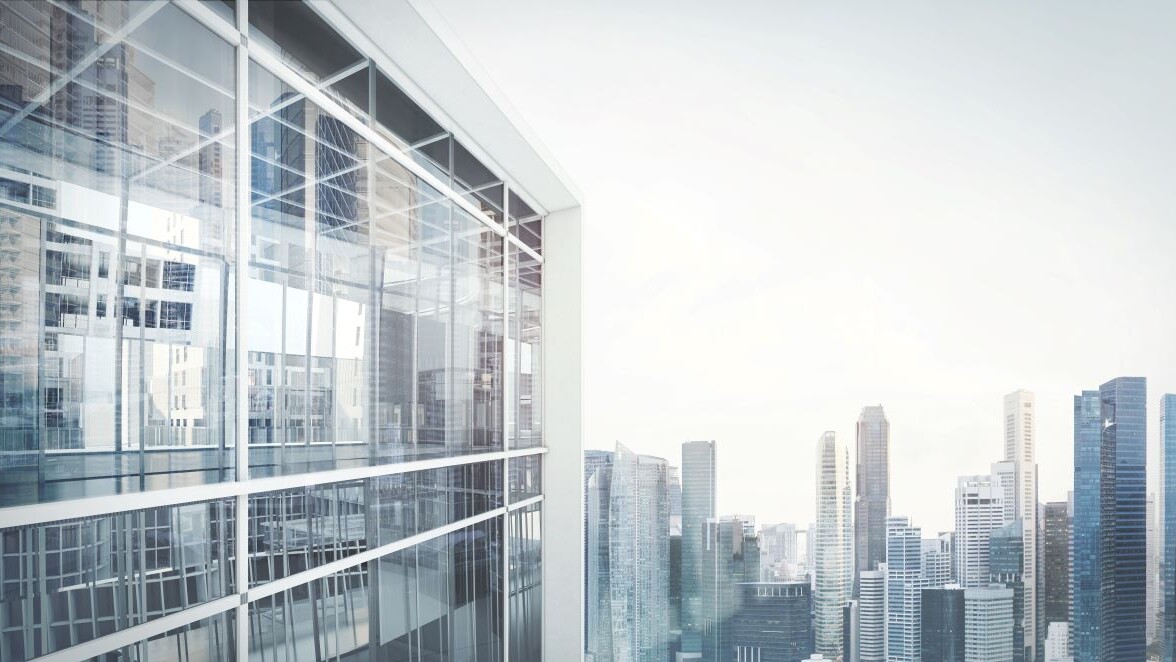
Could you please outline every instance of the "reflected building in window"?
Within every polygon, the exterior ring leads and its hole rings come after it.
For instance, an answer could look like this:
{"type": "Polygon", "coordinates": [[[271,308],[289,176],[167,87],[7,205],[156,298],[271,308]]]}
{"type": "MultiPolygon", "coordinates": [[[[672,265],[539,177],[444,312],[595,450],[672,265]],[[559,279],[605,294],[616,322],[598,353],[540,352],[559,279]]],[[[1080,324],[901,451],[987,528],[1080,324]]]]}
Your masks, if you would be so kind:
{"type": "MultiPolygon", "coordinates": [[[[577,615],[543,595],[552,563],[569,568],[584,550],[574,536],[544,536],[545,521],[578,521],[583,501],[574,488],[546,492],[542,485],[574,485],[580,471],[579,394],[562,386],[579,381],[579,201],[576,193],[407,0],[376,9],[335,2],[62,2],[0,3],[0,426],[0,659],[16,662],[49,655],[107,660],[239,659],[559,659],[582,651],[577,615]],[[445,77],[407,56],[409,42],[453,66],[445,77]],[[546,260],[565,267],[545,283],[546,260]],[[560,312],[545,325],[544,305],[552,302],[560,312]],[[395,32],[377,27],[398,11],[395,32]],[[545,379],[546,364],[567,366],[545,379]]],[[[573,580],[557,592],[578,597],[581,582],[573,580]]]]}

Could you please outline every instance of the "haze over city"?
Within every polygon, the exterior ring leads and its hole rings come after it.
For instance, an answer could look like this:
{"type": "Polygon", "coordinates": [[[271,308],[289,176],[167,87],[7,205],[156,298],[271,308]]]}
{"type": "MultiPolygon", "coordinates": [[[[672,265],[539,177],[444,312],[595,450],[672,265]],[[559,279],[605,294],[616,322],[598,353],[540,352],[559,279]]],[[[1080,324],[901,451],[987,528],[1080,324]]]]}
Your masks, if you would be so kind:
{"type": "MultiPolygon", "coordinates": [[[[853,425],[862,405],[882,403],[892,424],[892,510],[930,531],[951,529],[955,477],[985,471],[1001,454],[1001,397],[1020,387],[1036,392],[1040,501],[1063,500],[1072,480],[1072,395],[1118,375],[1146,375],[1151,396],[1176,389],[1176,308],[1161,288],[1176,281],[1176,193],[1169,184],[1176,165],[1173,6],[1158,2],[1134,3],[1130,13],[1104,3],[908,3],[901,6],[779,3],[636,3],[508,2],[491,6],[466,0],[435,0],[436,9],[591,199],[586,235],[585,445],[610,449],[615,441],[677,463],[684,439],[719,441],[719,511],[755,514],[760,522],[812,520],[816,440],[832,429],[853,449],[853,425]]],[[[1148,425],[1154,470],[1157,406],[1150,396],[1148,425]]]]}

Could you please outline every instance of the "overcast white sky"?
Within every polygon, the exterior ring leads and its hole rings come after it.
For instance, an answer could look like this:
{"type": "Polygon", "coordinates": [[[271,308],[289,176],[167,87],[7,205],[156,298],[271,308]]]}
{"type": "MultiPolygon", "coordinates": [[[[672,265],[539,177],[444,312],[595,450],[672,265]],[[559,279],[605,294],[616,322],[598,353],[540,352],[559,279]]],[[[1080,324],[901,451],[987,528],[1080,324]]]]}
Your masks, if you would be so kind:
{"type": "Polygon", "coordinates": [[[1155,445],[1159,393],[1176,390],[1176,8],[1171,2],[678,2],[670,3],[432,0],[453,29],[582,190],[586,199],[586,445],[610,449],[615,440],[678,464],[681,440],[713,437],[719,444],[719,509],[756,515],[760,522],[810,522],[814,511],[815,444],[822,430],[835,430],[851,449],[859,407],[882,402],[892,423],[892,508],[930,531],[951,529],[956,476],[984,472],[1002,453],[1001,396],[1021,386],[1037,392],[1040,500],[1063,500],[1072,478],[1072,394],[1122,374],[1148,377],[1149,432],[1155,445]]]}

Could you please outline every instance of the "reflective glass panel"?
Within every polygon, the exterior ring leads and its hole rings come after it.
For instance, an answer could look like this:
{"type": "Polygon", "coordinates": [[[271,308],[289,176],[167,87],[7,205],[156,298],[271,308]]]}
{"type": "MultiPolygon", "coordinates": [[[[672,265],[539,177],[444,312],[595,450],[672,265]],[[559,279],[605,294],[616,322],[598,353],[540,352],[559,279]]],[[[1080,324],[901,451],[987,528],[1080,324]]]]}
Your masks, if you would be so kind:
{"type": "Polygon", "coordinates": [[[234,553],[234,501],[224,500],[134,511],[114,515],[0,530],[0,588],[0,659],[18,661],[48,654],[227,595],[236,590],[232,573],[234,553]]]}
{"type": "Polygon", "coordinates": [[[483,462],[260,494],[249,497],[250,586],[254,586],[304,571],[501,507],[503,502],[502,462],[483,462]]]}
{"type": "Polygon", "coordinates": [[[199,662],[207,660],[234,660],[236,655],[235,627],[236,609],[230,610],[151,637],[145,641],[138,642],[130,646],[91,658],[88,662],[199,662]]]}
{"type": "Polygon", "coordinates": [[[509,458],[509,495],[512,503],[536,496],[542,493],[541,470],[542,455],[530,455],[522,457],[509,458]]]}
{"type": "Polygon", "coordinates": [[[232,300],[234,269],[234,51],[228,44],[170,3],[94,3],[7,2],[0,4],[0,24],[6,25],[4,50],[0,52],[0,246],[0,455],[0,506],[233,480],[233,426],[225,424],[233,405],[234,367],[225,329],[235,328],[232,300]],[[7,25],[28,28],[10,41],[7,25]]]}
{"type": "Polygon", "coordinates": [[[540,662],[542,658],[542,603],[541,504],[537,504],[509,513],[510,589],[509,601],[510,643],[510,661],[515,662],[540,662]]]}

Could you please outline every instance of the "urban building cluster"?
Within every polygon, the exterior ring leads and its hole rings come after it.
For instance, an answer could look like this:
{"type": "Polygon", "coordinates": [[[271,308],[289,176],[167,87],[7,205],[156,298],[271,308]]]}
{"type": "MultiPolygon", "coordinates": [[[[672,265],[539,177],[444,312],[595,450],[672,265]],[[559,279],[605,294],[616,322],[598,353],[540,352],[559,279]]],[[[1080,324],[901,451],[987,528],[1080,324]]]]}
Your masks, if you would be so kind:
{"type": "Polygon", "coordinates": [[[591,662],[797,662],[822,659],[849,662],[1171,662],[1176,608],[1176,522],[1164,513],[1176,513],[1176,394],[1159,398],[1161,478],[1155,494],[1147,490],[1147,391],[1144,377],[1119,377],[1073,397],[1073,489],[1061,499],[1043,502],[1039,496],[1034,393],[1022,389],[1008,394],[1003,401],[1003,453],[982,473],[958,476],[954,496],[955,530],[930,533],[891,509],[890,425],[882,406],[864,406],[857,421],[853,467],[848,446],[829,431],[817,440],[815,521],[804,527],[783,523],[756,526],[755,516],[719,514],[716,507],[718,445],[713,441],[684,442],[679,466],[633,452],[618,443],[615,451],[586,451],[584,464],[585,534],[585,657],[591,662]]]}

